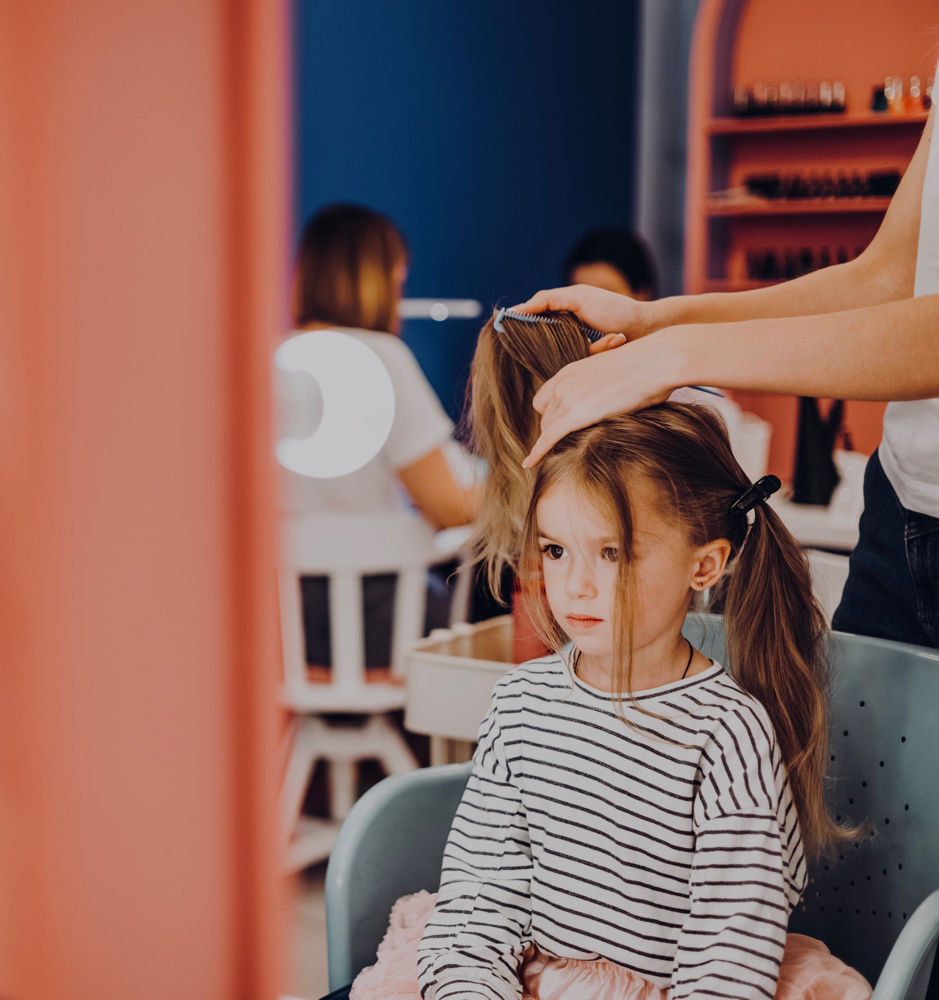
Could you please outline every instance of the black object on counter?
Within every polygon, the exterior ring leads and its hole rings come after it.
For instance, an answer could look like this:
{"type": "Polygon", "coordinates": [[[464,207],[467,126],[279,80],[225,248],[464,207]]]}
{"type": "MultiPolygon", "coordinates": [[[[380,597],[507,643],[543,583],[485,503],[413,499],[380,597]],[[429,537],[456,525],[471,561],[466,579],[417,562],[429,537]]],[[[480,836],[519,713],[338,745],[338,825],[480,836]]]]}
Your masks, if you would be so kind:
{"type": "Polygon", "coordinates": [[[844,403],[841,399],[834,403],[827,418],[822,418],[816,397],[801,397],[800,402],[796,457],[792,501],[796,503],[827,506],[840,479],[833,458],[834,444],[843,421],[844,403]]]}
{"type": "Polygon", "coordinates": [[[868,187],[871,195],[881,197],[891,197],[896,191],[899,186],[902,176],[900,172],[896,170],[877,172],[869,174],[868,179],[868,187]]]}

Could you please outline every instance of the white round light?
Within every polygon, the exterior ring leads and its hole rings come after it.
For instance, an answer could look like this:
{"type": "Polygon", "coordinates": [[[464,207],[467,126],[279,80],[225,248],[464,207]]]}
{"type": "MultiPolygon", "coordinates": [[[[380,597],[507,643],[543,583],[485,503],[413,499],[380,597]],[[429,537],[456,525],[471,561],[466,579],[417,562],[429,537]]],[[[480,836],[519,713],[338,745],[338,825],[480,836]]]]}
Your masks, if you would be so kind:
{"type": "Polygon", "coordinates": [[[435,302],[430,309],[430,315],[433,320],[440,322],[446,320],[449,316],[449,310],[446,304],[439,302],[435,302]]]}
{"type": "Polygon", "coordinates": [[[296,335],[280,346],[275,354],[275,364],[284,372],[303,371],[315,378],[322,394],[322,417],[314,433],[305,439],[285,438],[276,443],[275,453],[279,462],[289,470],[308,477],[328,479],[346,475],[362,467],[376,455],[386,441],[392,425],[395,409],[394,391],[388,372],[377,354],[356,338],[336,331],[314,331],[296,335]]]}

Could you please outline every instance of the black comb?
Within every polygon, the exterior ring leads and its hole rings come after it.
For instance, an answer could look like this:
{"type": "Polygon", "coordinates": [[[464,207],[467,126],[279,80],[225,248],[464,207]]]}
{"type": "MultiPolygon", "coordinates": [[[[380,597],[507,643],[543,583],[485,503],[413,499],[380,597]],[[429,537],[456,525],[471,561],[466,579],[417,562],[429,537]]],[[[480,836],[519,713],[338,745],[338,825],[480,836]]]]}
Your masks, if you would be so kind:
{"type": "MultiPolygon", "coordinates": [[[[549,313],[531,314],[518,312],[512,309],[502,308],[497,311],[493,321],[494,328],[501,333],[505,332],[501,322],[504,317],[527,323],[543,323],[551,325],[561,324],[561,320],[549,313]]],[[[582,323],[576,325],[590,343],[595,343],[606,335],[582,323]]],[[[724,398],[724,394],[712,389],[701,386],[690,386],[689,388],[724,398]]]]}

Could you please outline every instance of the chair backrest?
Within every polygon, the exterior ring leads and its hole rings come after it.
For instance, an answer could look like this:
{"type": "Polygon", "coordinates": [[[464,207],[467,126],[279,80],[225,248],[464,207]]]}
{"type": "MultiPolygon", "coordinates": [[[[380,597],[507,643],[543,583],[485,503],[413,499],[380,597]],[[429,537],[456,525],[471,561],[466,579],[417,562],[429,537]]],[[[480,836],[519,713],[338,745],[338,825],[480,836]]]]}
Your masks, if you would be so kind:
{"type": "Polygon", "coordinates": [[[363,967],[374,962],[377,948],[386,930],[390,909],[398,897],[425,889],[432,892],[438,890],[443,853],[450,827],[472,767],[472,762],[417,770],[388,777],[359,798],[343,825],[331,853],[326,880],[326,900],[330,991],[349,984],[363,967]]]}
{"type": "Polygon", "coordinates": [[[361,579],[368,574],[397,573],[392,634],[392,674],[403,677],[404,655],[410,644],[422,636],[426,599],[426,569],[442,558],[435,544],[435,530],[422,518],[402,512],[376,514],[306,514],[285,516],[282,526],[282,567],[279,584],[286,694],[289,702],[292,692],[302,696],[308,687],[299,576],[328,576],[332,675],[332,685],[352,691],[365,685],[364,628],[361,579]]]}
{"type": "MultiPolygon", "coordinates": [[[[790,930],[822,939],[834,954],[875,982],[895,940],[916,908],[939,884],[939,652],[862,636],[834,633],[832,638],[833,694],[830,753],[833,779],[829,791],[829,806],[843,822],[854,825],[870,820],[876,835],[843,847],[832,860],[814,863],[803,899],[790,918],[790,930]]],[[[726,664],[721,626],[708,616],[689,616],[684,632],[704,653],[726,664]]]]}
{"type": "MultiPolygon", "coordinates": [[[[803,900],[790,919],[790,930],[822,939],[831,951],[874,983],[907,918],[939,884],[939,728],[934,719],[939,708],[939,652],[875,639],[834,633],[831,653],[834,670],[831,752],[834,775],[829,798],[836,816],[853,825],[871,820],[877,835],[840,851],[836,859],[814,863],[803,900]]],[[[326,895],[331,989],[344,985],[373,960],[395,898],[406,893],[437,888],[446,835],[471,767],[467,764],[421,770],[384,780],[356,804],[339,836],[328,866],[326,895]]],[[[709,615],[689,615],[683,633],[704,653],[727,666],[721,618],[709,615]]]]}

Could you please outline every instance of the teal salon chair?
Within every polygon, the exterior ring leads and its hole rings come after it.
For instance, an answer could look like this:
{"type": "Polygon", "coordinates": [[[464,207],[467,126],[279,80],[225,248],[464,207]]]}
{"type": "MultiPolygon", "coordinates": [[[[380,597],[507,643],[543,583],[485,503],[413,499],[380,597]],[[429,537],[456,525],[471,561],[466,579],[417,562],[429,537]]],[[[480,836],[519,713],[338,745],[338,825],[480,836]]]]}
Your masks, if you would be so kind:
{"type": "MultiPolygon", "coordinates": [[[[832,952],[876,984],[874,1000],[922,1000],[927,994],[939,930],[939,656],[932,650],[846,634],[834,634],[831,653],[834,676],[830,802],[835,814],[851,824],[869,820],[876,832],[872,839],[842,848],[836,858],[815,865],[801,902],[790,918],[790,930],[823,940],[832,952]]],[[[420,770],[387,778],[369,791],[353,808],[339,834],[327,870],[326,897],[330,990],[348,986],[362,967],[373,963],[394,901],[403,894],[438,888],[442,857],[449,828],[471,768],[469,763],[420,770]]],[[[684,633],[704,654],[725,663],[722,624],[717,616],[690,615],[684,633]]]]}

